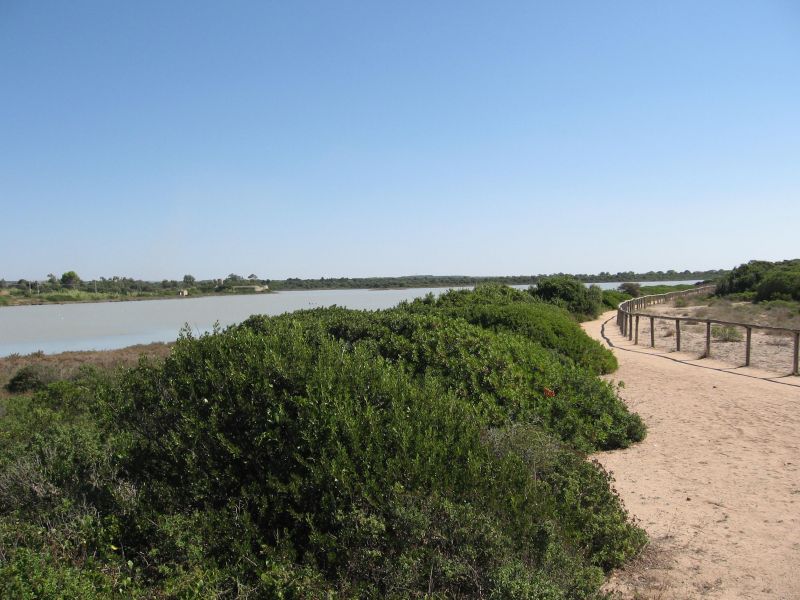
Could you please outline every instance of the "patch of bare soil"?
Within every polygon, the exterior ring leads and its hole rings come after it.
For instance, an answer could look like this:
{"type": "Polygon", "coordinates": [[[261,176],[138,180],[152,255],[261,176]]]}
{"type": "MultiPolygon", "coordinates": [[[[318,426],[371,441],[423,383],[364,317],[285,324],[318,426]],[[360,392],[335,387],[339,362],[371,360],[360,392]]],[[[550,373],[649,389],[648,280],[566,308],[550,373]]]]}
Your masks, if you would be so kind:
{"type": "MultiPolygon", "coordinates": [[[[648,427],[648,437],[636,446],[595,456],[616,478],[615,486],[628,509],[647,531],[652,543],[638,559],[610,577],[606,588],[622,599],[671,600],[696,598],[727,599],[800,599],[800,392],[800,388],[679,362],[674,353],[637,346],[621,336],[612,319],[604,328],[621,366],[612,378],[626,382],[621,394],[631,409],[641,414],[648,427]]],[[[608,313],[600,320],[584,324],[587,333],[602,340],[601,325],[616,313],[608,313]]]]}
{"type": "MultiPolygon", "coordinates": [[[[679,308],[671,304],[647,306],[646,312],[655,315],[689,317],[716,319],[800,329],[800,321],[791,317],[785,318],[776,311],[772,314],[766,311],[753,310],[751,303],[740,306],[726,304],[719,306],[691,306],[679,308]]],[[[793,357],[793,338],[792,334],[752,329],[751,367],[770,372],[777,377],[791,373],[793,357]]],[[[711,357],[732,367],[745,366],[746,350],[746,328],[737,326],[712,325],[711,357]]],[[[706,324],[701,322],[688,323],[681,321],[681,351],[700,359],[705,354],[706,324]]],[[[674,321],[654,319],[655,348],[670,352],[677,351],[676,325],[674,321]]],[[[644,317],[639,319],[639,345],[650,346],[650,320],[644,317]]]]}

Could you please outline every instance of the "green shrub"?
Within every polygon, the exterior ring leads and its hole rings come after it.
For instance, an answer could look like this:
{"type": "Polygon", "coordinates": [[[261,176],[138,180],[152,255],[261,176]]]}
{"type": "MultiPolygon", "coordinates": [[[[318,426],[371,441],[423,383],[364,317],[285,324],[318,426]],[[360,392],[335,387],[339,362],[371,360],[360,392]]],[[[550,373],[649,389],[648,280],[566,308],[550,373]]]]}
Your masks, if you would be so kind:
{"type": "Polygon", "coordinates": [[[774,271],[766,275],[756,288],[755,301],[783,300],[785,301],[792,300],[800,301],[800,267],[795,271],[774,271]]]}
{"type": "Polygon", "coordinates": [[[57,380],[57,375],[53,369],[39,365],[29,365],[19,369],[11,378],[5,387],[10,393],[23,393],[42,389],[51,383],[57,380]]]}
{"type": "MultiPolygon", "coordinates": [[[[571,320],[565,312],[555,307],[539,304],[495,306],[476,307],[462,315],[470,322],[495,331],[504,331],[517,334],[552,350],[572,362],[594,373],[610,373],[617,369],[618,364],[613,354],[599,342],[588,337],[575,322],[571,320]]],[[[460,314],[454,311],[454,315],[460,314]]]]}
{"type": "Polygon", "coordinates": [[[716,294],[722,296],[745,293],[755,293],[756,301],[776,299],[791,299],[800,300],[800,258],[778,262],[760,261],[753,261],[739,266],[734,269],[717,284],[716,294]]]}
{"type": "Polygon", "coordinates": [[[721,342],[737,342],[742,340],[743,338],[742,334],[737,327],[730,325],[712,325],[712,329],[711,332],[714,339],[721,342]]]}
{"type": "Polygon", "coordinates": [[[559,512],[563,524],[572,537],[572,543],[589,551],[595,564],[607,570],[621,565],[623,561],[637,551],[645,541],[644,532],[633,526],[626,518],[626,513],[620,510],[611,487],[612,477],[596,462],[587,462],[584,457],[537,428],[524,425],[516,425],[505,429],[487,431],[486,438],[490,448],[501,455],[511,453],[521,458],[536,478],[546,483],[557,493],[559,505],[565,507],[559,512]]]}
{"type": "Polygon", "coordinates": [[[74,301],[80,298],[80,292],[68,293],[52,293],[44,295],[44,300],[57,303],[74,301]]]}
{"type": "Polygon", "coordinates": [[[756,298],[756,291],[746,291],[744,292],[739,292],[726,295],[725,298],[732,302],[755,302],[756,298]]]}
{"type": "MultiPolygon", "coordinates": [[[[169,514],[182,514],[191,506],[218,514],[225,536],[213,531],[212,556],[245,556],[266,539],[292,564],[302,556],[311,580],[343,594],[364,597],[402,597],[424,592],[432,584],[441,595],[475,596],[479,589],[491,590],[509,564],[525,564],[530,573],[517,584],[553,586],[547,573],[551,545],[569,547],[575,526],[557,513],[541,512],[552,487],[531,477],[515,455],[495,456],[481,439],[482,417],[464,400],[442,388],[439,379],[426,377],[417,385],[402,368],[371,352],[370,345],[335,341],[319,331],[287,318],[269,323],[268,332],[238,328],[223,335],[180,341],[163,367],[145,365],[129,375],[107,402],[113,422],[137,433],[124,468],[145,492],[142,502],[169,514]],[[244,506],[243,523],[234,528],[231,521],[235,506],[244,506]]],[[[605,565],[592,545],[570,549],[563,559],[578,576],[592,564],[605,565]]],[[[231,569],[229,557],[218,568],[231,569]]],[[[155,530],[146,539],[163,537],[155,530]]]]}
{"type": "Polygon", "coordinates": [[[472,324],[495,331],[503,331],[520,335],[555,352],[567,363],[575,363],[595,373],[609,373],[615,371],[618,365],[615,356],[599,342],[590,338],[580,327],[565,309],[542,301],[530,294],[502,286],[487,284],[478,287],[474,290],[449,291],[438,298],[429,297],[400,305],[401,309],[417,313],[434,313],[449,317],[461,318],[472,324]]]}
{"type": "Polygon", "coordinates": [[[640,290],[642,295],[653,295],[664,294],[672,292],[681,291],[692,289],[696,286],[688,284],[682,284],[670,285],[664,284],[662,285],[646,285],[641,287],[640,290]]]}
{"type": "Polygon", "coordinates": [[[603,290],[602,294],[603,298],[603,304],[604,308],[609,309],[616,310],[621,302],[631,299],[633,296],[624,292],[616,290],[603,290]]]}
{"type": "Polygon", "coordinates": [[[626,282],[619,285],[618,288],[619,291],[632,297],[639,297],[641,294],[641,284],[634,282],[626,282]]]}
{"type": "Polygon", "coordinates": [[[566,308],[580,319],[584,320],[596,318],[601,312],[603,299],[602,290],[596,285],[587,286],[581,281],[571,276],[554,276],[542,278],[538,281],[536,287],[530,290],[533,295],[546,301],[555,303],[566,308]]]}
{"type": "Polygon", "coordinates": [[[506,331],[488,331],[458,319],[446,318],[435,313],[417,314],[400,311],[369,313],[339,309],[317,309],[276,318],[250,317],[241,327],[266,334],[290,321],[294,326],[320,330],[352,345],[364,345],[392,362],[409,367],[410,371],[418,376],[436,380],[438,384],[472,403],[488,424],[497,425],[510,421],[536,422],[578,447],[587,451],[624,447],[643,438],[644,430],[639,417],[628,412],[610,385],[599,380],[592,374],[526,338],[506,331]],[[546,396],[545,389],[556,393],[551,397],[546,396]]]}
{"type": "Polygon", "coordinates": [[[23,600],[45,599],[50,600],[73,600],[79,598],[83,600],[94,600],[129,597],[130,590],[123,594],[127,581],[115,586],[115,581],[92,564],[92,559],[84,566],[63,564],[46,550],[36,551],[24,548],[14,548],[0,563],[0,596],[4,598],[23,600]]]}
{"type": "MultiPolygon", "coordinates": [[[[503,327],[479,327],[447,313],[480,304],[475,296],[457,296],[417,311],[410,307],[373,313],[331,309],[249,319],[245,324],[195,339],[185,334],[164,362],[142,361],[136,368],[111,375],[84,370],[73,380],[52,384],[32,396],[9,397],[0,429],[0,595],[24,598],[276,598],[405,598],[409,597],[598,598],[605,573],[635,554],[644,543],[644,532],[631,524],[603,469],[585,459],[584,450],[623,446],[645,435],[641,420],[627,411],[610,386],[557,350],[532,341],[533,333],[506,315],[503,327]]],[[[557,315],[577,327],[561,309],[535,301],[523,292],[496,290],[510,309],[517,304],[541,320],[557,315]]]]}

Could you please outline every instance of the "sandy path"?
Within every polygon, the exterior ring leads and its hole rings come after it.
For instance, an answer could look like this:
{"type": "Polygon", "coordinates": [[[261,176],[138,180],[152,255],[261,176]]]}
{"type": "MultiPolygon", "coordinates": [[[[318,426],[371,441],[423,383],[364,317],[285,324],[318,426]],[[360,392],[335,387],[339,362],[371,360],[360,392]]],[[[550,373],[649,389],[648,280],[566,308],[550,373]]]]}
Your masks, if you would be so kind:
{"type": "MultiPolygon", "coordinates": [[[[703,368],[662,358],[668,352],[641,348],[622,338],[612,319],[605,328],[621,367],[611,378],[624,381],[623,398],[648,424],[648,438],[636,447],[595,456],[616,477],[616,487],[629,510],[650,534],[651,546],[628,569],[613,576],[609,585],[624,598],[661,599],[711,598],[718,599],[800,599],[800,388],[703,368]]],[[[583,324],[587,333],[600,340],[602,323],[616,313],[608,313],[599,320],[583,324]]]]}

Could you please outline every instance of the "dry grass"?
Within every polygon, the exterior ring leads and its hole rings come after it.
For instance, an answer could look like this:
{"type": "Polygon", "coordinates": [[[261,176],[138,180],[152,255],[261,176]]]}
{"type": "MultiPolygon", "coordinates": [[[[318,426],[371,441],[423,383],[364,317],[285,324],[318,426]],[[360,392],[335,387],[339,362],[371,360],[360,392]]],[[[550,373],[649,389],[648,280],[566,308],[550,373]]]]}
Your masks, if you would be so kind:
{"type": "Polygon", "coordinates": [[[52,370],[59,379],[66,379],[75,375],[81,367],[88,365],[104,369],[113,369],[119,367],[132,366],[136,364],[141,356],[159,358],[167,356],[172,344],[156,343],[137,345],[115,350],[97,351],[67,352],[49,355],[39,352],[26,355],[16,355],[0,358],[0,397],[7,396],[5,386],[13,375],[21,368],[27,366],[45,367],[52,370]]]}
{"type": "Polygon", "coordinates": [[[732,302],[727,299],[711,298],[691,310],[691,315],[701,318],[709,318],[721,320],[793,329],[800,329],[800,303],[788,302],[767,302],[755,304],[747,302],[732,302]]]}

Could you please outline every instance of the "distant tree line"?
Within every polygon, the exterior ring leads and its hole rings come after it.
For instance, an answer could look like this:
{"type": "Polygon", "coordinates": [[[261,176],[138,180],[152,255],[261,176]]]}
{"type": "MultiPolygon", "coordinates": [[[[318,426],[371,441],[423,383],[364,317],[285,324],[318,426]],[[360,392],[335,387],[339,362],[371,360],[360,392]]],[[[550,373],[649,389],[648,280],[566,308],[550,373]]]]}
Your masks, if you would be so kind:
{"type": "MultiPolygon", "coordinates": [[[[246,277],[232,272],[224,278],[199,280],[189,273],[181,279],[165,279],[161,281],[150,281],[117,275],[84,281],[75,271],[67,271],[59,277],[50,272],[45,280],[30,280],[22,279],[11,283],[0,278],[0,288],[15,288],[27,293],[48,293],[70,290],[120,295],[141,294],[162,295],[184,289],[206,294],[232,292],[247,286],[268,286],[272,290],[353,289],[393,289],[424,287],[467,287],[487,283],[497,283],[507,285],[532,285],[547,277],[568,275],[563,273],[547,275],[487,276],[446,275],[416,275],[396,277],[328,278],[311,278],[263,279],[252,273],[246,277]]],[[[728,270],[686,271],[667,270],[642,273],[628,272],[570,275],[584,283],[639,281],[710,280],[726,276],[728,270]]]]}
{"type": "Polygon", "coordinates": [[[670,271],[651,271],[644,273],[636,273],[631,271],[614,273],[604,272],[595,275],[583,274],[572,275],[561,273],[550,275],[487,276],[437,275],[420,275],[396,277],[340,278],[301,279],[297,278],[267,281],[273,290],[364,288],[369,289],[423,287],[465,287],[488,283],[497,283],[507,285],[533,285],[545,278],[556,276],[570,276],[586,283],[638,281],[708,280],[718,278],[726,274],[727,270],[683,271],[668,270],[670,271]]]}
{"type": "Polygon", "coordinates": [[[182,280],[166,279],[159,281],[151,281],[122,276],[101,277],[93,280],[84,280],[74,271],[67,271],[59,277],[50,272],[44,280],[34,280],[20,279],[12,283],[0,278],[0,289],[15,289],[26,294],[43,294],[74,291],[114,295],[164,295],[182,290],[193,290],[199,293],[208,293],[232,291],[237,287],[267,285],[267,282],[252,274],[246,278],[233,273],[224,278],[200,280],[189,274],[183,276],[182,280]]]}
{"type": "Polygon", "coordinates": [[[630,271],[612,274],[608,272],[602,272],[596,275],[578,274],[573,276],[587,283],[643,281],[645,282],[658,281],[706,280],[713,280],[723,276],[730,271],[723,269],[714,269],[716,270],[694,271],[687,270],[681,271],[670,270],[664,271],[649,271],[645,273],[637,273],[630,271]]]}
{"type": "Polygon", "coordinates": [[[735,295],[743,299],[756,301],[785,300],[791,300],[800,301],[800,258],[775,262],[755,260],[738,266],[729,273],[718,283],[716,293],[720,295],[728,296],[735,295]]]}

